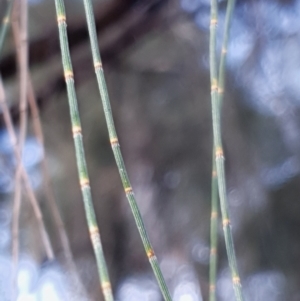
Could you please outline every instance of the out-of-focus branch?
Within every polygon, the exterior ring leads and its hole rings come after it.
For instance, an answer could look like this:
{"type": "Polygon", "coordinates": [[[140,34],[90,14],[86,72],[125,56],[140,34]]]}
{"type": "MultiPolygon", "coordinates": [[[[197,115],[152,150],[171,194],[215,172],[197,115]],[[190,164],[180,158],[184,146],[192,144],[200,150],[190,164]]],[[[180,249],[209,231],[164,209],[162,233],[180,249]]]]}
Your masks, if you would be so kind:
{"type": "MultiPolygon", "coordinates": [[[[135,44],[144,36],[155,29],[161,28],[164,23],[159,9],[154,9],[157,7],[157,3],[165,0],[160,0],[156,1],[150,1],[145,5],[141,5],[127,11],[127,14],[122,14],[115,23],[110,23],[112,27],[118,28],[118,32],[111,37],[105,36],[105,34],[100,35],[101,45],[101,54],[104,65],[116,61],[121,54],[128,48],[135,44]]],[[[59,93],[65,91],[65,86],[64,79],[60,70],[49,74],[46,84],[36,91],[36,97],[38,106],[41,107],[46,104],[53,94],[59,93]]],[[[82,66],[90,65],[91,62],[90,51],[84,55],[78,56],[77,58],[73,57],[74,71],[77,85],[79,85],[90,79],[94,74],[93,69],[88,70],[82,69],[82,66]]],[[[10,106],[11,117],[14,123],[18,123],[20,115],[19,109],[17,105],[10,106]]],[[[0,114],[0,127],[5,125],[2,114],[0,114]]],[[[72,26],[68,26],[68,31],[71,27],[72,26]]]]}
{"type": "MultiPolygon", "coordinates": [[[[137,0],[114,0],[105,2],[105,4],[98,5],[98,7],[95,11],[96,26],[98,34],[108,29],[111,25],[118,24],[118,22],[133,12],[139,13],[139,7],[146,6],[148,11],[153,10],[153,7],[157,7],[158,3],[164,3],[166,0],[140,0],[138,5],[135,4],[137,0]]],[[[35,64],[40,64],[59,54],[59,41],[55,24],[49,30],[38,38],[29,42],[29,55],[30,59],[29,63],[31,66],[35,64]]],[[[70,20],[68,28],[68,38],[70,48],[76,47],[88,41],[88,34],[84,17],[82,15],[82,19],[74,21],[70,20]]],[[[15,50],[5,56],[0,62],[0,68],[3,79],[14,75],[16,71],[15,56],[15,50]]]]}

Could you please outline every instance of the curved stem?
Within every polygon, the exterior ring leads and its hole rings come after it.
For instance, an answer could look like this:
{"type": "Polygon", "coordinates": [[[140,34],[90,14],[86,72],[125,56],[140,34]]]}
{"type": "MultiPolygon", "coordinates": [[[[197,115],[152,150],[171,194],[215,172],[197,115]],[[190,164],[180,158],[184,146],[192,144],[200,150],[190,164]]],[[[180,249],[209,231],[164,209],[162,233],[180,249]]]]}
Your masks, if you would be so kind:
{"type": "Polygon", "coordinates": [[[90,0],[84,0],[84,5],[90,39],[93,59],[94,66],[103,107],[106,121],[108,129],[109,137],[112,148],[121,179],[125,193],[129,203],[145,250],[150,263],[160,288],[165,301],[171,301],[171,297],[163,275],[159,266],[158,261],[150,241],[139,209],[136,200],[128,175],[121,152],[115,127],[108,93],[98,45],[93,9],[93,8],[90,0]]]}
{"type": "MultiPolygon", "coordinates": [[[[221,132],[221,96],[223,92],[224,82],[225,57],[226,51],[223,51],[223,58],[220,64],[220,72],[219,74],[221,83],[220,90],[221,93],[217,93],[219,89],[218,85],[216,55],[216,43],[217,11],[217,0],[211,0],[211,14],[210,37],[210,64],[212,111],[213,125],[213,132],[214,148],[218,181],[218,185],[221,209],[222,217],[222,221],[226,247],[228,259],[232,277],[234,291],[237,300],[242,301],[243,299],[239,274],[237,266],[234,246],[231,228],[229,214],[226,187],[224,160],[221,132]]],[[[234,1],[229,0],[227,8],[224,40],[223,44],[227,45],[229,34],[229,29],[230,21],[234,4],[234,1]]]]}

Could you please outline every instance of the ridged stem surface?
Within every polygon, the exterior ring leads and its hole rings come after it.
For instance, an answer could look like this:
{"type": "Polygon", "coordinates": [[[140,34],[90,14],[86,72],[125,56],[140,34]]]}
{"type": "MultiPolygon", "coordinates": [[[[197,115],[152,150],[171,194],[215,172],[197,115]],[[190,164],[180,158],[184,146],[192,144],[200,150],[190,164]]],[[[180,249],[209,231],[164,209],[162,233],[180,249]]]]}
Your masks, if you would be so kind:
{"type": "MultiPolygon", "coordinates": [[[[227,4],[226,14],[225,19],[225,25],[224,29],[223,40],[221,50],[220,62],[219,66],[218,89],[218,99],[220,107],[222,104],[225,86],[225,77],[226,73],[225,71],[226,63],[226,59],[228,48],[228,43],[230,31],[230,28],[232,17],[233,12],[235,5],[236,0],[229,0],[227,4]]],[[[220,108],[221,111],[221,106],[220,108]]]]}
{"type": "Polygon", "coordinates": [[[143,245],[152,268],[161,290],[164,300],[171,301],[171,297],[157,259],[145,228],[141,214],[137,204],[136,200],[128,175],[121,152],[113,119],[111,107],[103,69],[99,50],[96,30],[93,9],[92,4],[90,0],[84,0],[84,5],[89,33],[91,45],[94,66],[100,93],[104,110],[105,117],[108,129],[109,137],[112,148],[123,186],[124,190],[132,211],[143,245]]]}
{"type": "Polygon", "coordinates": [[[66,28],[67,27],[65,9],[63,0],[55,0],[55,4],[58,24],[60,45],[64,72],[67,89],[71,120],[76,156],[77,166],[84,205],[89,232],[95,255],[100,280],[100,284],[106,301],[113,301],[113,297],[108,273],[99,231],[94,210],[88,173],[87,170],[84,150],[80,119],[75,88],[73,70],[71,61],[66,28]]]}
{"type": "MultiPolygon", "coordinates": [[[[224,159],[221,132],[221,109],[218,90],[219,91],[217,70],[216,47],[216,30],[218,21],[217,0],[211,0],[211,13],[210,36],[210,66],[211,88],[212,109],[213,129],[213,135],[215,156],[217,173],[219,194],[222,217],[222,221],[226,248],[233,284],[236,300],[241,301],[243,300],[240,279],[237,267],[236,258],[232,234],[229,215],[225,176],[224,159]]],[[[230,20],[228,22],[228,8],[231,9],[231,15],[233,6],[230,0],[229,0],[227,10],[225,31],[224,40],[227,45],[230,20]]],[[[223,67],[220,63],[220,69],[223,70],[219,75],[224,77],[225,55],[224,57],[223,67]]],[[[224,87],[224,80],[221,79],[222,83],[222,87],[224,87]]]]}
{"type": "Polygon", "coordinates": [[[218,184],[216,166],[216,162],[213,156],[212,172],[211,203],[211,211],[210,234],[210,254],[209,277],[209,301],[216,301],[216,291],[217,269],[217,264],[218,236],[218,200],[219,202],[218,195],[218,184]]]}

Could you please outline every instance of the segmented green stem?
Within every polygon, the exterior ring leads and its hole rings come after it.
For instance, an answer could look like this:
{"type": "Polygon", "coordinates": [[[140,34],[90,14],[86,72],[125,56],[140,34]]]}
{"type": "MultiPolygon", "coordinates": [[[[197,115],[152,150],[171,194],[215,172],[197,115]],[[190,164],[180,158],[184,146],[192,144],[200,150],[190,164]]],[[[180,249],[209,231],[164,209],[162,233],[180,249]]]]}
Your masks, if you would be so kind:
{"type": "MultiPolygon", "coordinates": [[[[213,138],[214,142],[216,166],[218,178],[218,185],[221,209],[222,217],[222,221],[224,234],[227,253],[229,264],[231,271],[233,286],[236,298],[239,301],[243,301],[240,279],[237,267],[235,252],[229,216],[227,196],[226,191],[226,186],[224,164],[224,159],[221,135],[221,107],[219,101],[218,84],[216,62],[216,43],[217,11],[217,0],[211,0],[211,13],[210,36],[210,67],[212,108],[213,128],[213,138]]],[[[230,22],[228,21],[227,29],[228,31],[230,22]]],[[[225,66],[225,55],[224,60],[223,66],[225,66]]],[[[227,38],[225,37],[228,41],[228,35],[227,38]]]]}
{"type": "Polygon", "coordinates": [[[210,235],[210,254],[209,277],[209,283],[210,281],[209,290],[209,301],[216,301],[216,289],[217,267],[217,259],[218,237],[218,183],[216,167],[216,162],[213,156],[212,180],[211,197],[211,212],[210,235]]]}
{"type": "MultiPolygon", "coordinates": [[[[216,165],[215,159],[213,159],[212,182],[212,200],[211,223],[211,232],[210,237],[211,241],[210,264],[210,301],[216,301],[216,286],[217,264],[217,234],[218,212],[218,183],[216,165]]],[[[227,49],[228,45],[229,33],[230,25],[232,17],[233,9],[235,5],[235,0],[231,1],[228,1],[225,20],[225,26],[220,58],[218,84],[218,103],[220,107],[219,110],[221,110],[222,103],[223,99],[225,82],[225,69],[227,49]]],[[[213,158],[215,152],[213,149],[213,158]]]]}
{"type": "Polygon", "coordinates": [[[218,96],[219,104],[221,107],[223,98],[224,93],[225,81],[225,74],[226,76],[225,69],[227,52],[230,29],[233,11],[234,9],[236,0],[229,0],[227,4],[226,14],[225,19],[225,23],[223,40],[222,44],[220,60],[219,68],[218,89],[218,96]]]}
{"type": "MultiPolygon", "coordinates": [[[[210,293],[209,295],[210,301],[214,301],[216,298],[216,285],[217,263],[217,230],[218,214],[218,210],[214,211],[217,207],[218,196],[217,191],[218,193],[217,180],[216,175],[212,174],[212,195],[211,228],[211,239],[210,262],[210,268],[209,272],[210,284],[210,293]]],[[[217,61],[215,47],[216,49],[216,34],[218,18],[217,4],[217,0],[211,0],[211,9],[210,32],[210,75],[212,90],[211,88],[211,93],[212,101],[217,100],[217,61]]],[[[213,158],[213,170],[217,175],[216,168],[216,164],[213,158]]],[[[215,145],[212,149],[215,150],[215,145]]]]}
{"type": "Polygon", "coordinates": [[[81,125],[75,89],[72,65],[71,61],[66,28],[67,27],[65,9],[63,0],[55,0],[57,18],[59,33],[59,37],[62,57],[62,61],[67,89],[70,112],[74,142],[75,146],[77,166],[79,175],[79,179],[83,198],[87,222],[91,240],[96,258],[101,287],[106,301],[112,301],[113,299],[112,291],[101,241],[92,200],[90,184],[89,183],[89,178],[87,170],[82,136],[81,129],[81,125]]]}
{"type": "Polygon", "coordinates": [[[4,42],[6,36],[10,21],[12,9],[14,1],[15,0],[9,0],[7,6],[6,12],[2,20],[2,24],[0,32],[0,54],[1,54],[4,42]]]}
{"type": "Polygon", "coordinates": [[[148,237],[142,218],[140,211],[138,207],[132,187],[128,176],[121,152],[115,127],[112,114],[103,68],[98,46],[96,30],[93,9],[92,5],[90,0],[84,0],[84,5],[91,45],[94,66],[105,115],[110,141],[116,162],[127,199],[128,199],[134,218],[142,240],[146,253],[165,300],[170,301],[171,297],[164,278],[160,268],[152,246],[148,237]]]}

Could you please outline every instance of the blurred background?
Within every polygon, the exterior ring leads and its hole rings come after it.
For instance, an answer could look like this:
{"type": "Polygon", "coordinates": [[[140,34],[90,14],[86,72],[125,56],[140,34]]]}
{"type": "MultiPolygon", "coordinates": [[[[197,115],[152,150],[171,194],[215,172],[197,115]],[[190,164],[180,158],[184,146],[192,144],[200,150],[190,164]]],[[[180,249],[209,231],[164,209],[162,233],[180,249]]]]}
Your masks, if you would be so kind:
{"type": "MultiPolygon", "coordinates": [[[[122,151],[144,220],[174,301],[197,301],[208,300],[209,239],[212,147],[212,138],[208,50],[210,0],[95,0],[94,4],[98,35],[111,102],[122,151]]],[[[259,301],[300,301],[300,138],[300,18],[300,0],[237,0],[232,25],[228,56],[226,90],[222,115],[229,206],[239,268],[246,300],[259,301]]],[[[102,300],[94,257],[88,234],[78,180],[68,107],[59,48],[54,1],[29,0],[29,46],[30,70],[41,116],[45,140],[43,146],[33,133],[31,113],[24,149],[23,161],[40,204],[56,257],[54,261],[47,260],[33,212],[23,188],[19,235],[20,249],[17,284],[17,301],[102,300]],[[66,228],[82,289],[75,285],[65,260],[59,236],[45,199],[41,161],[46,156],[52,189],[66,228]]],[[[96,211],[115,296],[117,301],[161,301],[161,296],[145,254],[128,204],[124,194],[108,140],[107,130],[94,74],[82,0],[65,0],[70,44],[89,172],[96,211]]],[[[0,114],[0,300],[10,300],[11,266],[11,226],[16,161],[1,111],[0,114]]],[[[19,99],[19,80],[14,42],[10,30],[0,57],[0,67],[10,111],[17,132],[20,124],[19,99]]],[[[234,300],[221,225],[219,231],[218,300],[234,300]]],[[[219,0],[218,52],[220,48],[227,1],[219,0]]],[[[6,1],[0,0],[0,15],[4,16],[6,1]]]]}

